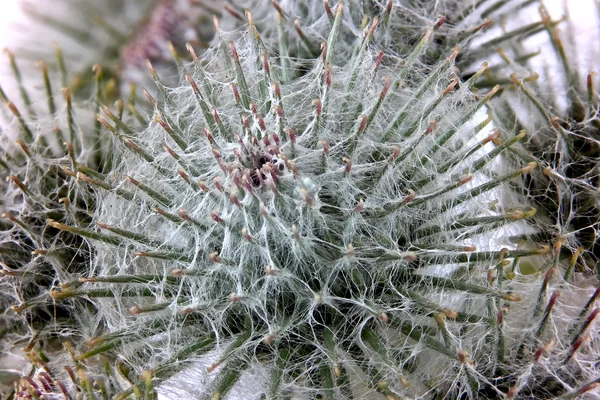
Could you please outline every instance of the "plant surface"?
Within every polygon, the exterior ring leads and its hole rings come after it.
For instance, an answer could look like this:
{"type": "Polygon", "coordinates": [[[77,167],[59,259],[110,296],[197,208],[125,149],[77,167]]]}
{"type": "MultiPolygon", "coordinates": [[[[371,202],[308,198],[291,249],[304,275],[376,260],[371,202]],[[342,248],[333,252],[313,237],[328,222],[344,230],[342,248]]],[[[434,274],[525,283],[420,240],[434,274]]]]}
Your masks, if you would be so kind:
{"type": "MultiPolygon", "coordinates": [[[[229,33],[218,29],[216,43],[198,56],[190,44],[191,63],[175,57],[175,74],[167,79],[148,62],[157,93],[144,92],[152,111],[138,112],[132,95],[128,115],[122,102],[114,109],[93,102],[102,133],[111,136],[96,164],[82,156],[83,140],[71,140],[67,159],[50,163],[63,183],[38,186],[12,180],[24,197],[19,217],[10,217],[11,252],[25,244],[37,253],[31,262],[25,255],[5,260],[3,284],[17,288],[27,281],[32,291],[16,290],[19,313],[35,307],[64,309],[65,323],[55,316],[52,336],[43,328],[44,338],[70,339],[69,351],[46,356],[52,340],[32,340],[33,373],[19,381],[16,392],[21,397],[64,392],[86,397],[155,397],[157,391],[168,395],[245,398],[235,387],[249,375],[262,384],[255,397],[280,398],[294,395],[343,398],[572,398],[591,392],[598,384],[594,369],[598,343],[593,333],[599,289],[574,285],[580,253],[571,254],[564,264],[561,241],[544,242],[537,225],[528,223],[537,213],[523,193],[523,177],[538,171],[538,160],[513,158],[528,132],[492,129],[484,112],[500,87],[476,93],[472,90],[487,68],[486,64],[465,81],[454,68],[461,45],[488,23],[475,24],[465,37],[440,34],[447,18],[430,19],[420,38],[392,41],[408,29],[400,8],[339,2],[334,8],[326,2],[322,20],[310,24],[309,35],[324,36],[320,47],[299,33],[298,48],[283,41],[293,9],[274,3],[279,23],[262,37],[250,14],[226,8],[231,16],[248,21],[241,30],[229,33]],[[50,282],[35,282],[41,267],[33,262],[45,265],[50,282]],[[39,241],[39,227],[52,234],[52,242],[39,241]],[[57,201],[49,195],[59,187],[68,192],[57,201]],[[180,379],[204,381],[200,391],[180,379]],[[78,268],[65,268],[79,255],[78,268]],[[16,234],[31,233],[24,242],[16,234]]],[[[21,143],[30,170],[45,150],[26,145],[48,132],[42,127],[21,143]]],[[[13,112],[12,123],[27,135],[30,123],[13,112]]],[[[475,50],[461,59],[465,64],[482,56],[475,50]]],[[[67,118],[67,131],[75,138],[72,119],[67,118]]]]}

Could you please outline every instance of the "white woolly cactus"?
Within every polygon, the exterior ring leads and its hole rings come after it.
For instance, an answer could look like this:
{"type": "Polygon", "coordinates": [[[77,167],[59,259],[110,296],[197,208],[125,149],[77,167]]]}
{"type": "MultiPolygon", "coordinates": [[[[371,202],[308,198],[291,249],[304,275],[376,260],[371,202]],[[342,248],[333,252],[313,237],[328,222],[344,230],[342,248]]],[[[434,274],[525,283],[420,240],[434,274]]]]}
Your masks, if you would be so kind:
{"type": "MultiPolygon", "coordinates": [[[[46,220],[48,231],[64,231],[35,258],[56,263],[57,253],[74,233],[90,243],[76,242],[85,267],[52,274],[54,288],[22,303],[22,310],[51,303],[78,321],[75,327],[58,324],[58,336],[76,341],[64,354],[48,358],[40,348],[31,375],[17,382],[17,399],[73,393],[78,397],[154,398],[157,393],[198,398],[352,398],[584,398],[600,384],[595,370],[600,342],[594,333],[600,289],[572,285],[578,253],[564,269],[559,261],[560,242],[552,248],[537,241],[536,228],[527,222],[537,213],[518,192],[523,176],[537,169],[536,162],[514,163],[504,155],[528,134],[493,129],[483,111],[499,87],[478,94],[471,91],[487,65],[465,82],[456,74],[457,36],[439,41],[445,18],[429,20],[439,2],[426,3],[429,23],[418,40],[392,46],[389,26],[404,26],[397,9],[378,4],[362,7],[340,0],[314,27],[325,39],[313,58],[297,58],[271,38],[262,39],[249,11],[245,14],[248,24],[241,32],[218,32],[217,43],[198,57],[190,44],[191,63],[175,58],[176,76],[164,78],[148,63],[158,94],[146,93],[153,115],[123,112],[125,103],[117,103],[117,111],[95,102],[91,110],[102,110],[97,120],[114,139],[109,167],[91,168],[71,154],[61,165],[61,178],[86,200],[69,203],[71,214],[35,213],[46,220]],[[236,387],[248,374],[264,385],[242,392],[236,387]],[[178,372],[195,381],[193,392],[173,378],[178,372]],[[195,361],[205,366],[199,374],[193,369],[195,361]],[[70,357],[74,366],[60,371],[70,357]],[[515,244],[525,234],[533,239],[515,244]]],[[[11,265],[4,268],[3,286],[17,286],[34,269],[11,265]]],[[[26,204],[44,205],[23,187],[26,204]]],[[[286,16],[285,4],[272,3],[280,17],[286,16]]],[[[463,11],[443,2],[448,11],[468,17],[463,11]]],[[[490,3],[490,12],[508,2],[490,3]]]]}
{"type": "MultiPolygon", "coordinates": [[[[94,267],[90,273],[50,293],[55,302],[87,297],[99,311],[87,332],[89,349],[80,349],[73,359],[81,363],[101,353],[112,352],[133,371],[126,377],[133,385],[121,397],[147,390],[211,349],[217,356],[207,371],[217,377],[202,393],[215,399],[225,395],[255,360],[267,366],[270,384],[261,392],[269,398],[304,392],[329,398],[362,397],[354,382],[361,381],[372,399],[376,390],[389,398],[513,397],[520,391],[547,398],[537,379],[555,374],[534,367],[551,348],[545,340],[556,297],[545,296],[557,268],[543,267],[547,278],[540,284],[519,272],[525,257],[547,253],[550,248],[532,242],[517,249],[504,239],[508,224],[531,217],[535,210],[496,191],[536,167],[535,163],[500,167],[498,156],[525,136],[525,132],[500,142],[497,130],[480,138],[475,135],[491,121],[479,112],[498,89],[481,96],[469,91],[486,66],[465,83],[456,76],[453,64],[458,48],[432,68],[415,68],[428,45],[428,34],[403,63],[392,53],[381,58],[372,42],[385,15],[370,15],[363,34],[349,42],[344,5],[340,1],[328,36],[317,59],[297,60],[270,55],[248,13],[249,28],[240,39],[227,42],[221,31],[219,42],[199,59],[189,45],[194,64],[180,67],[182,86],[167,88],[149,65],[164,102],[147,95],[154,108],[153,123],[138,133],[105,106],[99,120],[118,140],[115,169],[107,175],[67,171],[98,190],[97,231],[48,220],[49,226],[88,237],[95,245],[94,267]],[[300,77],[285,82],[286,70],[300,77]]],[[[559,380],[550,393],[576,396],[593,388],[577,386],[591,377],[585,356],[578,365],[564,367],[574,375],[572,381],[559,380]]],[[[562,336],[582,340],[598,312],[586,306],[581,317],[587,319],[562,336]]],[[[567,362],[580,347],[565,344],[555,357],[567,362]]]]}

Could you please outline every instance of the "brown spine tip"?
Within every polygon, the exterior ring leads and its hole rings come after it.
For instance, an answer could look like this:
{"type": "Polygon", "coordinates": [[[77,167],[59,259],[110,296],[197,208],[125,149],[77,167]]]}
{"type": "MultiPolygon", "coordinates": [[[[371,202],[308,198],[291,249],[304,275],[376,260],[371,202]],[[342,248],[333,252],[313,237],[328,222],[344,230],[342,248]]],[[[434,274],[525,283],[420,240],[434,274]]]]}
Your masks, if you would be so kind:
{"type": "Polygon", "coordinates": [[[39,68],[45,73],[47,73],[48,70],[46,62],[43,60],[38,60],[36,64],[38,68],[39,68]]]}
{"type": "Polygon", "coordinates": [[[213,219],[216,223],[221,224],[225,222],[221,219],[216,211],[212,211],[210,215],[211,219],[213,219]]]}
{"type": "Polygon", "coordinates": [[[98,114],[96,116],[97,121],[101,123],[106,129],[112,132],[115,131],[115,128],[106,121],[102,115],[98,114]]]}
{"type": "Polygon", "coordinates": [[[90,177],[80,172],[77,172],[77,176],[76,174],[78,180],[81,180],[87,183],[95,183],[95,181],[90,177]]]}
{"type": "Polygon", "coordinates": [[[179,209],[177,213],[178,213],[178,216],[184,220],[186,220],[188,221],[192,219],[190,215],[189,215],[185,209],[179,209]]]}
{"type": "Polygon", "coordinates": [[[177,172],[182,179],[188,183],[190,182],[189,176],[183,169],[179,168],[177,172]]]}
{"type": "Polygon", "coordinates": [[[288,134],[291,142],[294,143],[296,142],[296,135],[294,129],[290,128],[286,128],[286,131],[288,134]]]}
{"type": "Polygon", "coordinates": [[[263,342],[267,345],[269,345],[273,343],[275,339],[275,338],[274,334],[267,334],[269,335],[265,335],[264,339],[263,337],[263,342]]]}
{"type": "Polygon", "coordinates": [[[412,262],[414,262],[418,260],[418,259],[417,255],[414,253],[410,253],[405,255],[401,258],[405,261],[412,262]]]}
{"type": "Polygon", "coordinates": [[[445,16],[444,15],[440,15],[437,20],[436,23],[433,28],[435,30],[439,29],[441,26],[445,24],[447,20],[445,16]]]}
{"type": "MultiPolygon", "coordinates": [[[[189,52],[192,57],[193,61],[197,63],[198,61],[198,57],[192,45],[188,42],[185,45],[188,52],[189,52]]],[[[187,74],[186,77],[187,79],[187,74]]]]}
{"type": "Polygon", "coordinates": [[[327,55],[328,45],[326,41],[323,41],[321,44],[321,48],[322,52],[321,55],[323,63],[327,63],[326,62],[327,55]]]}
{"type": "Polygon", "coordinates": [[[516,396],[519,392],[520,390],[518,386],[512,386],[508,391],[506,395],[506,400],[514,400],[516,396]]]}
{"type": "Polygon", "coordinates": [[[347,176],[350,174],[352,166],[352,162],[349,158],[345,157],[344,156],[343,161],[344,161],[346,165],[344,171],[345,176],[347,176]]]}
{"type": "Polygon", "coordinates": [[[229,45],[232,53],[232,55],[235,61],[239,63],[239,56],[237,50],[233,41],[229,41],[229,45]]]}
{"type": "Polygon", "coordinates": [[[592,382],[587,384],[577,391],[576,395],[577,397],[593,390],[600,388],[600,378],[598,378],[598,379],[592,382]]]}
{"type": "Polygon", "coordinates": [[[14,103],[10,101],[6,103],[9,108],[13,114],[14,115],[18,118],[22,116],[21,115],[18,109],[14,103]]]}
{"type": "Polygon", "coordinates": [[[385,76],[381,79],[383,79],[384,85],[380,94],[379,98],[383,100],[386,96],[391,86],[391,81],[389,77],[387,76],[385,76]]]}
{"type": "Polygon", "coordinates": [[[226,3],[223,7],[227,12],[235,18],[241,21],[245,21],[244,20],[243,16],[239,13],[230,5],[226,3]]]}
{"type": "Polygon", "coordinates": [[[315,109],[317,117],[320,117],[322,110],[322,103],[320,99],[315,99],[314,101],[313,99],[313,104],[315,107],[315,109]]]}
{"type": "Polygon", "coordinates": [[[136,305],[131,307],[130,307],[128,311],[130,315],[138,315],[143,313],[144,311],[142,307],[136,305]]]}
{"type": "Polygon", "coordinates": [[[263,56],[263,67],[266,73],[269,74],[270,74],[270,69],[269,58],[267,53],[264,53],[263,56]]]}
{"type": "Polygon", "coordinates": [[[385,324],[387,324],[389,322],[389,318],[387,314],[384,312],[380,312],[377,317],[379,321],[380,321],[385,324]]]}
{"type": "Polygon", "coordinates": [[[358,205],[354,208],[354,212],[359,213],[363,211],[365,203],[364,204],[364,199],[361,198],[359,201],[358,205]]]}
{"type": "Polygon", "coordinates": [[[528,173],[530,172],[537,167],[537,163],[535,162],[530,162],[523,168],[522,168],[521,172],[524,173],[528,173]]]}
{"type": "Polygon", "coordinates": [[[517,302],[521,301],[521,296],[517,294],[506,294],[502,296],[505,300],[509,301],[513,301],[517,302]]]}
{"type": "Polygon", "coordinates": [[[131,183],[136,186],[139,186],[140,182],[133,178],[134,177],[128,176],[125,178],[131,183]]]}
{"type": "Polygon", "coordinates": [[[329,4],[329,0],[325,0],[323,1],[325,10],[327,14],[330,19],[334,19],[334,15],[332,10],[329,4]]]}
{"type": "Polygon", "coordinates": [[[184,276],[184,270],[182,269],[174,269],[170,271],[170,275],[174,277],[179,277],[177,278],[184,276]]]}
{"type": "Polygon", "coordinates": [[[450,83],[443,92],[443,94],[441,95],[445,96],[449,94],[454,88],[458,83],[458,77],[457,79],[456,77],[452,79],[450,83]]]}
{"type": "Polygon", "coordinates": [[[148,100],[150,104],[155,105],[156,105],[156,101],[152,95],[144,88],[142,88],[142,90],[144,94],[148,100]]]}
{"type": "Polygon", "coordinates": [[[216,252],[211,252],[208,256],[208,258],[211,262],[216,263],[221,263],[221,260],[218,254],[218,252],[214,251],[216,252]]]}
{"type": "Polygon", "coordinates": [[[301,190],[300,188],[300,194],[305,202],[309,207],[313,205],[313,200],[306,189],[302,188],[301,190]]]}
{"type": "Polygon", "coordinates": [[[377,57],[375,65],[375,71],[378,71],[380,67],[383,60],[384,54],[384,52],[380,50],[377,54],[377,57]]]}
{"type": "Polygon", "coordinates": [[[243,238],[249,242],[253,242],[254,239],[253,238],[248,232],[247,228],[245,227],[243,227],[241,231],[243,238]]]}
{"type": "Polygon", "coordinates": [[[281,99],[281,91],[279,82],[274,82],[272,85],[275,96],[279,99],[281,99]]]}
{"type": "Polygon", "coordinates": [[[521,210],[515,210],[509,213],[509,218],[513,220],[518,220],[523,218],[524,214],[525,213],[521,210]]]}
{"type": "Polygon", "coordinates": [[[237,103],[239,104],[241,101],[241,97],[238,90],[237,86],[233,83],[231,83],[230,86],[232,90],[237,103]]]}
{"type": "Polygon", "coordinates": [[[483,22],[483,23],[479,25],[478,30],[481,30],[489,28],[493,23],[493,21],[489,19],[486,18],[483,22]]]}
{"type": "Polygon", "coordinates": [[[299,233],[297,228],[295,224],[292,224],[291,231],[292,231],[292,235],[294,239],[299,240],[300,238],[300,233],[299,233]]]}
{"type": "Polygon", "coordinates": [[[515,85],[518,87],[522,87],[523,84],[522,81],[519,80],[517,75],[516,73],[512,73],[510,76],[510,79],[513,83],[515,85]]]}
{"type": "Polygon", "coordinates": [[[332,76],[330,68],[326,68],[325,71],[325,84],[327,87],[331,87],[332,80],[332,76]]]}
{"type": "Polygon", "coordinates": [[[372,37],[377,26],[379,18],[377,17],[379,16],[375,16],[369,28],[367,35],[368,37],[372,37]]]}
{"type": "Polygon", "coordinates": [[[179,160],[180,158],[180,156],[172,149],[169,146],[165,144],[163,147],[174,159],[179,160]]]}
{"type": "Polygon", "coordinates": [[[545,284],[543,285],[548,285],[549,282],[554,274],[557,270],[557,268],[556,267],[552,267],[546,272],[543,283],[545,284]]]}
{"type": "Polygon", "coordinates": [[[267,264],[265,268],[265,275],[271,276],[275,276],[276,274],[276,269],[272,268],[271,265],[267,264]]]}
{"type": "Polygon", "coordinates": [[[274,0],[272,0],[271,3],[272,5],[276,10],[278,14],[281,18],[285,18],[285,14],[283,10],[279,4],[274,0]]]}
{"type": "Polygon", "coordinates": [[[403,200],[403,204],[407,204],[413,201],[416,197],[416,193],[412,190],[409,189],[409,195],[406,196],[403,200]]]}
{"type": "Polygon", "coordinates": [[[215,363],[213,364],[207,368],[207,372],[210,373],[214,371],[215,369],[219,367],[220,363],[215,363]]]}
{"type": "Polygon", "coordinates": [[[461,179],[458,183],[461,185],[463,185],[469,182],[473,179],[472,175],[467,175],[461,179]]]}
{"type": "Polygon", "coordinates": [[[31,158],[31,153],[29,148],[25,142],[23,140],[19,139],[15,141],[21,148],[26,155],[30,158],[31,158]]]}
{"type": "Polygon", "coordinates": [[[465,364],[472,364],[472,360],[469,358],[469,354],[468,352],[464,350],[460,350],[457,354],[457,357],[460,363],[465,364]]]}
{"type": "Polygon", "coordinates": [[[532,74],[522,80],[528,82],[532,81],[535,81],[539,79],[539,74],[537,72],[533,72],[532,74]]]}
{"type": "Polygon", "coordinates": [[[570,354],[567,360],[567,362],[571,360],[579,350],[581,348],[586,344],[590,342],[591,341],[591,337],[586,335],[580,337],[576,340],[573,343],[570,354]]]}

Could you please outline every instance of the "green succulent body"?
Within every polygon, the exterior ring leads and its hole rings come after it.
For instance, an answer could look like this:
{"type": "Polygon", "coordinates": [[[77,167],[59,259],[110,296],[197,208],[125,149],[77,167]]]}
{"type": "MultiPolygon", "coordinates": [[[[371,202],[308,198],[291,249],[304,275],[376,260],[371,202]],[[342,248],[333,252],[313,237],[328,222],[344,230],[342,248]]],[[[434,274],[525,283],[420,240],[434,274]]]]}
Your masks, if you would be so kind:
{"type": "MultiPolygon", "coordinates": [[[[36,186],[12,177],[10,190],[20,189],[23,207],[14,207],[2,247],[3,287],[17,287],[25,281],[32,290],[14,290],[19,302],[12,311],[61,310],[52,329],[42,323],[30,343],[34,369],[16,385],[17,399],[61,393],[82,397],[154,398],[158,393],[210,398],[287,398],[298,395],[325,398],[574,398],[592,391],[599,384],[592,371],[599,344],[594,335],[599,289],[572,286],[578,253],[562,264],[561,243],[545,246],[537,226],[529,223],[537,214],[523,193],[524,177],[538,172],[537,159],[515,157],[527,132],[493,129],[483,112],[500,87],[482,93],[473,90],[488,64],[464,80],[455,67],[458,58],[464,66],[489,54],[489,46],[472,49],[462,58],[456,45],[466,45],[487,22],[471,23],[475,14],[492,14],[504,4],[458,6],[442,3],[451,23],[474,27],[462,35],[444,34],[446,17],[430,20],[436,6],[427,4],[427,23],[401,8],[341,1],[334,7],[326,3],[322,21],[308,23],[307,36],[298,28],[298,48],[286,41],[297,4],[274,4],[278,21],[273,26],[229,6],[226,13],[248,22],[239,32],[227,33],[217,29],[217,40],[198,57],[189,44],[190,62],[180,58],[181,40],[174,40],[171,77],[148,62],[157,93],[145,92],[150,112],[138,109],[135,93],[112,109],[101,105],[108,97],[98,69],[92,110],[99,115],[94,123],[76,122],[68,91],[65,132],[71,135],[66,158],[43,158],[45,128],[31,131],[33,117],[23,119],[9,106],[9,121],[22,130],[26,170],[35,171],[37,160],[48,160],[53,182],[32,174],[36,186]],[[67,351],[50,358],[45,354],[55,338],[73,340],[67,351]],[[261,384],[255,396],[239,390],[239,382],[254,373],[261,384]],[[409,31],[407,21],[421,21],[419,37],[393,42],[409,31]],[[76,127],[93,126],[102,146],[77,133],[76,127]],[[180,378],[204,381],[201,389],[190,392],[180,378]],[[553,324],[554,317],[569,323],[553,324]]],[[[161,40],[171,1],[162,1],[120,53],[121,64],[136,65],[154,36],[161,40]]],[[[520,9],[526,2],[509,2],[508,9],[520,9]]],[[[540,26],[529,26],[519,34],[529,35],[540,26]]]]}

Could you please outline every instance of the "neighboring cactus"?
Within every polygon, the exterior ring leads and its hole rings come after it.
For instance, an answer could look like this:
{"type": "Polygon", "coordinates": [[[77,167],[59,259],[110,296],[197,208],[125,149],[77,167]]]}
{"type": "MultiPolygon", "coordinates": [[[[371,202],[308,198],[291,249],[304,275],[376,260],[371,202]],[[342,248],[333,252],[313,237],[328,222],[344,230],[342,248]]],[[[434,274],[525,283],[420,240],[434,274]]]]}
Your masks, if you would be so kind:
{"type": "MultiPolygon", "coordinates": [[[[71,326],[72,318],[69,310],[47,302],[48,291],[72,273],[84,273],[89,270],[90,256],[89,246],[77,236],[64,233],[46,226],[45,221],[49,218],[80,226],[88,226],[95,202],[92,193],[75,185],[75,180],[63,171],[64,167],[82,169],[92,173],[110,169],[109,142],[96,121],[94,111],[110,97],[111,82],[102,78],[102,68],[96,67],[95,95],[92,101],[80,103],[73,100],[70,88],[66,87],[61,94],[56,82],[67,82],[67,72],[59,79],[48,70],[45,63],[40,62],[39,82],[43,84],[44,102],[40,104],[38,91],[26,88],[13,55],[7,53],[14,68],[18,86],[22,89],[20,98],[1,92],[0,117],[0,172],[3,197],[0,201],[1,222],[0,239],[0,307],[6,329],[2,329],[1,354],[10,354],[18,343],[29,351],[39,350],[40,345],[71,326]],[[19,107],[12,100],[21,102],[25,106],[19,107]]],[[[9,358],[2,358],[2,369],[18,368],[9,358]]],[[[135,124],[135,118],[128,113],[123,118],[135,124]]],[[[130,109],[135,111],[135,103],[129,101],[130,109]]],[[[59,64],[63,60],[59,51],[59,64]]]]}
{"type": "Polygon", "coordinates": [[[514,149],[514,158],[537,162],[542,166],[529,175],[525,191],[538,206],[537,219],[544,235],[542,240],[560,242],[566,260],[577,254],[577,264],[580,271],[600,273],[600,244],[597,233],[600,228],[600,139],[599,98],[595,90],[596,72],[584,73],[577,61],[577,49],[573,34],[573,21],[565,17],[566,31],[570,40],[563,41],[564,36],[551,21],[545,8],[541,6],[540,11],[549,40],[544,56],[551,55],[533,67],[531,65],[536,59],[529,60],[520,56],[526,52],[519,43],[515,43],[510,51],[502,54],[507,64],[494,78],[488,78],[486,84],[496,84],[501,73],[509,75],[513,87],[508,87],[504,94],[497,99],[494,109],[496,124],[508,131],[517,132],[524,128],[536,132],[529,141],[514,149]],[[541,79],[536,72],[527,77],[525,71],[543,68],[541,79]],[[517,63],[511,59],[521,59],[517,63]]]}
{"type": "MultiPolygon", "coordinates": [[[[299,393],[330,398],[376,398],[375,390],[393,398],[557,398],[574,398],[598,387],[594,368],[600,344],[593,332],[600,289],[572,286],[577,255],[563,269],[559,241],[551,252],[535,235],[532,242],[510,243],[509,237],[538,234],[537,227],[525,223],[537,213],[518,192],[524,175],[537,170],[534,162],[509,162],[505,157],[527,133],[497,130],[475,137],[491,120],[480,113],[498,89],[477,96],[470,91],[486,67],[465,82],[456,75],[454,44],[468,42],[441,33],[444,18],[431,20],[420,38],[392,43],[389,27],[405,24],[400,15],[378,6],[359,9],[340,1],[319,31],[327,40],[311,59],[297,59],[277,48],[279,55],[272,56],[273,36],[263,41],[248,12],[249,28],[234,36],[220,32],[217,44],[198,58],[189,45],[193,63],[177,61],[176,85],[167,85],[149,64],[159,95],[146,95],[155,112],[147,129],[137,127],[147,116],[119,103],[116,112],[104,106],[97,120],[114,138],[114,150],[95,152],[74,139],[73,156],[60,160],[46,158],[42,138],[52,131],[43,120],[9,118],[13,126],[34,129],[37,145],[21,146],[29,158],[6,166],[12,171],[34,171],[37,164],[58,166],[59,183],[46,184],[37,172],[23,185],[24,203],[11,206],[21,214],[10,229],[11,244],[2,248],[36,250],[38,236],[49,253],[6,258],[2,288],[13,287],[22,310],[58,310],[53,328],[29,343],[33,373],[17,382],[17,398],[61,396],[107,397],[112,395],[154,398],[158,392],[223,397],[249,369],[259,377],[255,392],[274,398],[299,393]],[[58,337],[75,341],[66,353],[45,355],[58,337]],[[209,372],[200,389],[193,361],[205,364],[209,372]],[[56,202],[62,190],[74,198],[66,210],[56,202]],[[194,379],[193,393],[175,376],[178,371],[194,379]],[[46,231],[38,226],[47,217],[46,231]],[[40,270],[47,281],[38,282],[40,270]],[[73,362],[73,369],[58,369],[73,362]]],[[[72,132],[71,106],[66,107],[64,132],[72,132]]],[[[97,112],[102,98],[80,106],[97,112]]],[[[470,53],[462,60],[466,64],[482,55],[470,53]]],[[[437,12],[439,2],[430,2],[427,13],[437,12]]],[[[520,7],[521,2],[499,2],[493,4],[520,7]]],[[[440,5],[452,15],[451,1],[440,5]]],[[[230,398],[252,398],[247,391],[230,398]]]]}
{"type": "Polygon", "coordinates": [[[0,355],[0,386],[10,381],[25,361],[19,347],[33,353],[67,329],[77,334],[71,310],[47,302],[47,292],[58,282],[65,281],[65,274],[80,273],[89,270],[90,248],[77,236],[62,233],[45,225],[47,218],[84,227],[89,224],[95,205],[93,194],[73,186],[75,179],[64,172],[62,168],[100,173],[110,171],[113,162],[109,153],[111,137],[101,130],[101,123],[95,118],[102,104],[116,100],[122,88],[127,101],[115,103],[116,113],[133,126],[146,125],[144,113],[138,109],[135,87],[128,88],[126,82],[141,82],[147,58],[168,68],[176,66],[171,53],[184,49],[186,40],[200,42],[212,37],[212,30],[196,23],[205,11],[184,1],[168,0],[149,2],[112,0],[100,4],[62,0],[49,3],[24,1],[20,4],[25,16],[18,23],[30,24],[25,32],[17,31],[12,45],[19,49],[19,60],[7,49],[0,91],[0,189],[4,195],[0,202],[0,258],[2,279],[0,283],[1,338],[0,355]],[[52,39],[59,40],[66,48],[48,46],[52,39]],[[191,23],[204,32],[191,32],[191,23]],[[37,35],[30,35],[30,26],[35,26],[37,35]],[[189,18],[182,23],[182,14],[189,18]]]}
{"type": "MultiPolygon", "coordinates": [[[[169,54],[169,41],[176,48],[185,49],[185,41],[195,38],[177,34],[186,28],[179,23],[176,30],[172,21],[179,12],[180,2],[164,0],[154,7],[144,28],[152,33],[149,39],[144,39],[144,32],[137,32],[129,39],[110,30],[102,38],[83,29],[94,17],[101,29],[107,30],[110,22],[98,17],[97,12],[103,11],[113,18],[116,11],[128,11],[118,15],[122,19],[142,17],[143,1],[118,1],[104,2],[101,7],[85,2],[76,8],[80,14],[65,22],[65,10],[74,5],[67,1],[37,4],[23,3],[28,15],[45,23],[37,27],[47,41],[47,32],[55,32],[68,47],[65,52],[55,46],[55,57],[37,63],[37,70],[32,70],[33,62],[17,61],[12,52],[6,50],[8,71],[3,76],[0,95],[0,189],[3,195],[0,201],[0,274],[4,277],[0,282],[1,339],[0,354],[2,385],[15,376],[15,370],[23,367],[13,353],[17,347],[26,348],[26,352],[35,351],[67,328],[75,332],[71,310],[47,302],[48,290],[71,274],[88,272],[91,254],[89,246],[78,237],[45,226],[48,218],[65,223],[85,227],[90,223],[95,205],[94,194],[73,185],[75,179],[64,172],[63,168],[87,172],[92,175],[109,171],[113,166],[109,150],[111,137],[101,130],[101,123],[95,118],[102,104],[114,101],[127,79],[135,79],[135,73],[148,57],[165,65],[175,65],[172,59],[166,62],[164,53],[169,54]],[[88,48],[83,52],[72,44],[88,48]]],[[[125,101],[117,101],[115,112],[129,124],[137,127],[148,123],[137,105],[135,85],[125,101]]],[[[51,56],[38,37],[32,42],[25,37],[16,39],[20,52],[37,58],[51,56]]],[[[127,27],[130,31],[140,23],[134,20],[127,27]]]]}

